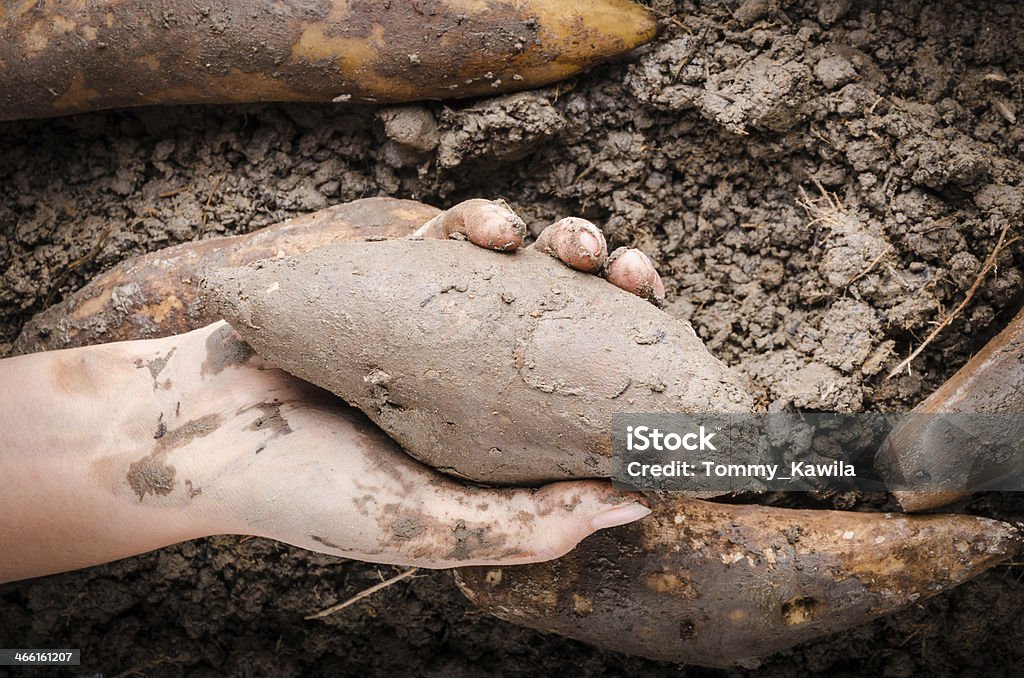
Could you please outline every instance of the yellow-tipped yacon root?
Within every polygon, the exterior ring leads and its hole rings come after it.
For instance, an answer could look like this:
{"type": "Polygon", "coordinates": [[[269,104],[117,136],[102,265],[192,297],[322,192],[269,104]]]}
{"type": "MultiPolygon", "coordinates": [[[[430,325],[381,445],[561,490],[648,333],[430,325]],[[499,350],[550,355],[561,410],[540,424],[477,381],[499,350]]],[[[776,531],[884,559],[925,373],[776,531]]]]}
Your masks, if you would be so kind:
{"type": "Polygon", "coordinates": [[[627,0],[422,0],[418,2],[381,2],[377,0],[211,0],[200,4],[184,0],[14,0],[0,4],[0,120],[56,116],[100,109],[156,104],[237,103],[264,101],[315,101],[392,102],[481,95],[535,87],[561,80],[652,39],[657,23],[644,8],[627,0]]]}

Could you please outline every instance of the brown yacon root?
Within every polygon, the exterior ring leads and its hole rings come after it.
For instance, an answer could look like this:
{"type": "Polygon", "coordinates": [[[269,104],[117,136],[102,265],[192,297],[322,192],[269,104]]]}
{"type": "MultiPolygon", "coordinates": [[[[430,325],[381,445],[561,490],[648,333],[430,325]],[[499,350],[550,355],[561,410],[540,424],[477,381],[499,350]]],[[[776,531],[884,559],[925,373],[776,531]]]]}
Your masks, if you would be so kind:
{"type": "Polygon", "coordinates": [[[572,270],[545,253],[528,250],[500,255],[465,242],[429,240],[334,243],[297,256],[212,273],[205,285],[223,316],[260,355],[293,374],[329,390],[359,408],[413,456],[437,469],[482,483],[537,484],[558,479],[611,476],[611,415],[630,412],[750,412],[754,403],[738,376],[708,352],[689,324],[596,277],[572,270]]]}
{"type": "Polygon", "coordinates": [[[332,207],[247,234],[181,244],[123,262],[99,276],[61,302],[38,314],[26,324],[13,346],[16,354],[59,349],[108,342],[160,337],[191,331],[220,319],[216,312],[206,308],[198,293],[199,282],[209,271],[259,260],[301,253],[331,242],[370,237],[405,237],[441,211],[415,201],[386,198],[369,198],[332,207]]]}
{"type": "MultiPolygon", "coordinates": [[[[577,551],[552,564],[524,567],[459,571],[462,586],[487,610],[517,622],[559,632],[606,647],[656,657],[719,665],[759,655],[884,614],[904,603],[952,586],[1006,557],[1016,546],[1009,526],[989,520],[956,516],[903,517],[711,504],[677,499],[666,500],[638,525],[604,531],[585,540],[577,551]],[[771,633],[782,629],[784,642],[764,633],[765,624],[743,627],[729,611],[744,607],[770,611],[789,623],[776,623],[771,633]],[[861,599],[829,598],[874,581],[883,583],[861,599]],[[917,535],[898,550],[892,526],[912,525],[900,538],[917,535]],[[916,587],[896,587],[902,572],[916,576],[916,587]],[[654,646],[660,636],[648,630],[641,638],[634,630],[651,628],[667,634],[664,646],[654,646]],[[731,639],[728,646],[707,639],[718,633],[731,639]],[[514,581],[522,600],[505,595],[514,581]],[[832,588],[810,585],[826,575],[832,588]],[[743,646],[743,628],[754,647],[743,646]],[[926,552],[933,568],[921,560],[926,552]],[[688,542],[678,535],[695,535],[688,542]]],[[[197,293],[199,279],[216,268],[313,249],[325,243],[357,238],[407,235],[440,211],[411,201],[375,198],[339,206],[241,236],[184,244],[127,261],[99,277],[55,307],[36,316],[16,342],[20,352],[51,350],[112,341],[171,335],[203,326],[219,318],[197,293]]]]}
{"type": "Polygon", "coordinates": [[[555,561],[530,566],[465,568],[456,571],[456,581],[469,600],[502,619],[634,655],[713,667],[755,664],[754,660],[815,637],[863,623],[962,583],[1015,552],[1021,542],[1017,531],[1005,523],[972,516],[911,516],[716,504],[692,499],[669,498],[654,507],[654,512],[639,522],[592,535],[569,554],[555,561]]]}
{"type": "MultiPolygon", "coordinates": [[[[968,418],[954,416],[955,426],[942,417],[924,415],[1005,414],[997,423],[1014,429],[999,431],[1001,440],[1024,441],[1024,311],[1021,311],[1002,332],[985,345],[965,366],[912,411],[915,415],[891,435],[880,451],[877,465],[886,471],[889,480],[895,484],[905,481],[911,483],[917,478],[924,478],[942,491],[895,491],[894,495],[905,511],[920,511],[948,504],[966,497],[973,491],[983,489],[986,481],[1024,474],[1021,454],[1014,454],[1002,460],[977,459],[977,440],[985,437],[985,430],[972,430],[968,418]]],[[[983,427],[993,421],[979,416],[976,423],[983,427]]]]}
{"type": "Polygon", "coordinates": [[[158,104],[239,103],[262,101],[343,101],[383,103],[471,96],[533,88],[566,78],[654,38],[657,23],[646,9],[627,0],[421,0],[415,3],[372,0],[211,0],[200,4],[179,0],[15,0],[0,4],[0,120],[55,116],[108,108],[158,104]]]}

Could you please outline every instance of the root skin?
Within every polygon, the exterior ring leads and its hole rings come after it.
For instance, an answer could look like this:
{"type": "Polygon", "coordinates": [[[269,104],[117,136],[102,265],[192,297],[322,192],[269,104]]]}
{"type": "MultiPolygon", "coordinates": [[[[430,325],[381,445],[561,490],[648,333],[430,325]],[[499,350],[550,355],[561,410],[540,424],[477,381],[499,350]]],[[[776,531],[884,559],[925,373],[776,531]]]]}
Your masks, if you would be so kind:
{"type": "Polygon", "coordinates": [[[14,353],[19,354],[119,341],[153,338],[188,332],[216,321],[220,318],[205,307],[198,293],[198,285],[208,271],[230,266],[238,266],[257,260],[301,253],[330,242],[369,237],[403,237],[440,212],[419,202],[386,198],[368,198],[333,207],[286,221],[248,234],[186,243],[127,260],[95,278],[86,285],[60,302],[33,317],[25,326],[14,344],[14,353]]]}
{"type": "MultiPolygon", "coordinates": [[[[1021,474],[1021,455],[1017,454],[997,463],[986,463],[977,453],[977,440],[985,437],[985,431],[962,430],[951,432],[942,417],[922,417],[910,418],[906,425],[893,433],[881,451],[878,463],[896,483],[919,477],[929,477],[934,483],[950,487],[963,486],[965,491],[899,491],[894,493],[904,511],[920,511],[938,507],[963,499],[992,480],[1021,474]]],[[[1024,311],[1021,311],[1004,330],[987,344],[962,368],[916,408],[914,414],[1003,414],[1024,413],[1024,311]]],[[[1015,422],[1006,416],[1005,424],[1016,429],[997,433],[1000,440],[1024,440],[1024,414],[1015,422]]],[[[957,421],[962,427],[966,422],[962,418],[957,421]]],[[[985,418],[978,418],[983,426],[985,418]]]]}
{"type": "Polygon", "coordinates": [[[148,105],[285,101],[386,103],[484,95],[534,88],[566,78],[653,39],[656,22],[648,10],[627,0],[595,0],[584,2],[533,0],[468,3],[455,0],[386,3],[375,0],[256,0],[249,2],[210,0],[201,5],[179,0],[13,0],[0,10],[0,120],[68,115],[92,110],[148,105]]]}

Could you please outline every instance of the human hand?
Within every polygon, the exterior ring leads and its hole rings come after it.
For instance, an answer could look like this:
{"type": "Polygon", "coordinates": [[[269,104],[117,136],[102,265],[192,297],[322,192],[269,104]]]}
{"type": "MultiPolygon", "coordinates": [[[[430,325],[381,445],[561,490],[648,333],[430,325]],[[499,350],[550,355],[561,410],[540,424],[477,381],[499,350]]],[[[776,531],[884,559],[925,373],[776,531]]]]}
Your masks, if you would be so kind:
{"type": "MultiPolygon", "coordinates": [[[[535,562],[561,556],[592,532],[640,518],[650,512],[635,500],[617,493],[604,481],[563,482],[536,489],[489,489],[461,484],[413,460],[360,414],[308,385],[252,358],[238,367],[235,382],[223,392],[244,391],[259,382],[266,397],[237,418],[250,423],[227,433],[233,439],[218,446],[226,450],[253,450],[228,477],[221,476],[221,485],[231,485],[228,504],[239,521],[232,531],[259,534],[315,550],[363,560],[433,567],[479,564],[535,562]]],[[[459,237],[491,249],[510,250],[522,245],[524,225],[504,204],[479,200],[466,202],[437,216],[415,234],[420,237],[459,237]]],[[[534,245],[579,270],[596,273],[606,270],[607,248],[601,231],[583,219],[567,218],[546,229],[534,245]]],[[[620,251],[606,272],[610,283],[656,300],[663,296],[663,288],[651,261],[637,250],[620,251]]],[[[205,344],[225,356],[237,355],[243,346],[233,331],[224,326],[212,329],[205,344]]]]}

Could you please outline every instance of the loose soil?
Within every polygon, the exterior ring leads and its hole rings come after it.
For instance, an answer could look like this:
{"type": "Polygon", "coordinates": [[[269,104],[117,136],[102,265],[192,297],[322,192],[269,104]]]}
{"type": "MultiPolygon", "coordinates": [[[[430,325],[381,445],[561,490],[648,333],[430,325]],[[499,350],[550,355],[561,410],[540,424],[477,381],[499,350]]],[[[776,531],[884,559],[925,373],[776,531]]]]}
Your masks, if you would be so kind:
{"type": "MultiPolygon", "coordinates": [[[[122,259],[184,241],[245,232],[332,204],[372,195],[391,195],[446,206],[469,197],[505,198],[537,234],[546,223],[570,214],[602,224],[612,247],[632,244],[650,253],[666,278],[670,313],[690,320],[711,351],[750,379],[762,404],[774,409],[860,411],[909,409],[935,389],[1014,316],[1022,303],[1024,188],[1024,130],[1023,15],[1015,2],[828,0],[747,0],[703,4],[650,0],[663,22],[661,37],[635,55],[553,88],[480,101],[381,109],[332,105],[266,105],[133,110],[0,125],[0,355],[6,354],[24,321],[122,259]],[[1007,222],[1011,242],[962,314],[899,377],[884,378],[968,292],[1007,222]]],[[[257,539],[225,537],[201,540],[102,567],[0,587],[0,647],[81,647],[83,675],[535,675],[540,673],[680,675],[678,667],[619,655],[500,622],[473,609],[454,588],[449,573],[420,573],[319,622],[302,618],[397,573],[395,568],[346,562],[257,539]]],[[[763,666],[774,675],[997,675],[1017,673],[1024,657],[1024,589],[1019,565],[1010,564],[895,616],[775,655],[763,666]]],[[[1024,498],[990,494],[955,509],[1014,521],[1024,513],[1024,498]]],[[[892,508],[883,498],[824,494],[799,498],[805,507],[892,508]]],[[[686,675],[749,675],[688,667],[686,675]]],[[[0,676],[32,674],[0,668],[0,676]]]]}

